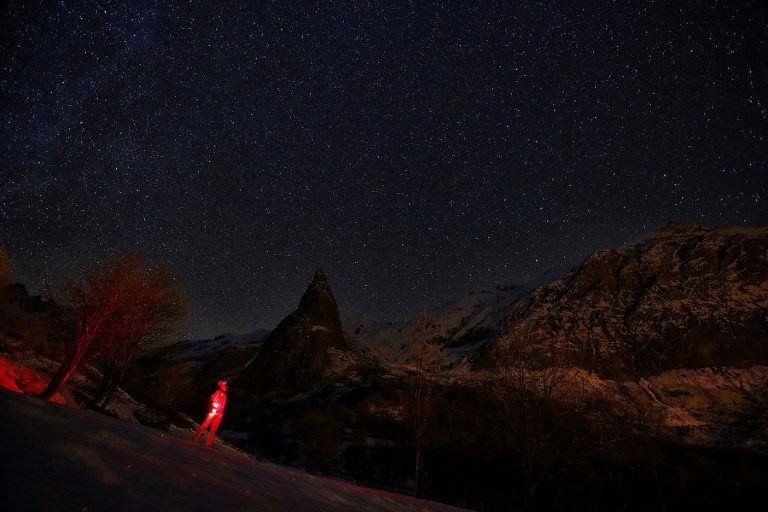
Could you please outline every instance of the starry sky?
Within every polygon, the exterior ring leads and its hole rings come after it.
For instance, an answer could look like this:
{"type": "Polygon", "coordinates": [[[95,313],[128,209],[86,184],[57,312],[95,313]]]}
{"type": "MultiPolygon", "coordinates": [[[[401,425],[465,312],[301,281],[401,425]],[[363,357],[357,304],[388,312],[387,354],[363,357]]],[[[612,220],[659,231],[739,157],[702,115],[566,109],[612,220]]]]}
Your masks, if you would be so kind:
{"type": "Polygon", "coordinates": [[[272,327],[295,306],[317,267],[326,270],[343,314],[398,321],[471,290],[524,281],[553,266],[576,263],[595,249],[630,242],[671,219],[708,225],[765,225],[768,221],[768,9],[763,2],[537,2],[242,2],[112,2],[104,1],[11,2],[0,15],[0,244],[10,254],[17,279],[38,290],[112,251],[138,249],[178,269],[194,310],[187,334],[198,337],[272,327]]]}

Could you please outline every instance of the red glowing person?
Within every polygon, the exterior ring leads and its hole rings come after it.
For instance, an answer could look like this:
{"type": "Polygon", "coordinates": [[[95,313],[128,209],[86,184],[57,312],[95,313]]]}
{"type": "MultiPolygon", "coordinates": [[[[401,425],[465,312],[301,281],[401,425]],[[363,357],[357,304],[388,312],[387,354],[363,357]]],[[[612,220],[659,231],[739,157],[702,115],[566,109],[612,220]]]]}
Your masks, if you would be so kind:
{"type": "Polygon", "coordinates": [[[227,382],[224,380],[218,380],[218,388],[211,396],[209,404],[209,411],[205,419],[196,432],[192,441],[197,442],[201,434],[210,426],[205,445],[207,447],[211,446],[222,419],[226,403],[227,382]]]}

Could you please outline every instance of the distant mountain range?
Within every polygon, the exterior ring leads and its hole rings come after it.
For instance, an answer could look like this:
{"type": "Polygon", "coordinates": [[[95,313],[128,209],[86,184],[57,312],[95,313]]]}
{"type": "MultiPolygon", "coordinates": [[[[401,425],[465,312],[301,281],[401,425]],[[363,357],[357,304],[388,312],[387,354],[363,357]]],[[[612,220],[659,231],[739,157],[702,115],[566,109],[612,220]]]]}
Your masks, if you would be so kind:
{"type": "MultiPolygon", "coordinates": [[[[487,344],[495,341],[501,335],[502,321],[502,312],[511,305],[525,298],[537,287],[556,279],[567,271],[567,267],[559,267],[548,270],[536,279],[522,284],[498,285],[489,289],[471,291],[458,299],[425,312],[431,320],[434,327],[431,331],[436,341],[443,347],[444,363],[446,367],[454,368],[470,364],[480,349],[487,344]]],[[[382,366],[395,369],[409,363],[412,359],[409,334],[414,329],[415,319],[404,323],[393,322],[383,323],[372,321],[345,321],[346,333],[352,340],[369,350],[377,359],[382,366]]]]}
{"type": "MultiPolygon", "coordinates": [[[[506,339],[525,337],[532,350],[560,351],[568,354],[568,363],[610,378],[632,379],[674,369],[768,363],[768,265],[766,261],[767,229],[718,229],[670,223],[647,238],[623,248],[596,251],[577,267],[553,269],[530,283],[473,291],[456,301],[427,312],[436,327],[436,337],[443,349],[446,368],[470,364],[474,369],[493,368],[494,351],[502,350],[506,339]],[[502,337],[502,311],[507,313],[509,331],[502,337]]],[[[343,322],[326,276],[318,271],[296,310],[282,321],[269,337],[266,330],[243,336],[223,335],[212,340],[188,341],[159,351],[162,356],[174,351],[173,359],[211,363],[230,352],[245,352],[254,356],[241,380],[261,388],[284,387],[285,375],[295,376],[297,369],[318,378],[331,364],[330,354],[367,352],[384,368],[397,368],[411,359],[409,335],[414,323],[343,322]]],[[[224,373],[238,372],[229,367],[224,373]]]]}

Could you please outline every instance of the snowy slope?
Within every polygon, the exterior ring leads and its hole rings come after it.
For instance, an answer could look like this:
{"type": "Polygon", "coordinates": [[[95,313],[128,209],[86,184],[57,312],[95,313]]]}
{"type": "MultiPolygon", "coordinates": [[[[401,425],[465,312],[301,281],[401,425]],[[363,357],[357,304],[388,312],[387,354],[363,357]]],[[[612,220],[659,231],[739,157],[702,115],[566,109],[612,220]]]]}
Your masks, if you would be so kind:
{"type": "Polygon", "coordinates": [[[768,367],[757,365],[747,368],[726,368],[722,367],[672,370],[635,381],[618,382],[610,379],[602,379],[595,374],[576,367],[568,369],[569,377],[562,379],[562,396],[591,396],[605,407],[621,411],[621,418],[636,427],[650,428],[655,436],[687,444],[749,449],[765,454],[768,450],[768,367]]]}
{"type": "Polygon", "coordinates": [[[4,511],[88,510],[133,511],[139,510],[228,511],[241,510],[272,511],[451,511],[457,508],[314,476],[252,458],[231,448],[218,444],[210,450],[189,441],[189,432],[163,433],[149,428],[128,424],[91,412],[45,402],[0,389],[0,424],[2,431],[0,494],[4,511]]]}
{"type": "MultiPolygon", "coordinates": [[[[0,388],[4,388],[19,393],[26,393],[32,395],[40,393],[44,390],[48,382],[48,379],[21,363],[4,356],[0,355],[0,388]]],[[[53,395],[50,400],[57,403],[75,405],[74,401],[66,393],[58,392],[53,395]]]]}
{"type": "MultiPolygon", "coordinates": [[[[435,327],[435,333],[442,347],[446,367],[454,367],[466,362],[474,350],[500,334],[502,323],[501,314],[505,307],[526,297],[537,287],[555,280],[564,274],[568,269],[558,267],[549,270],[538,277],[522,285],[498,286],[487,290],[471,291],[456,300],[448,302],[427,312],[435,327]]],[[[413,330],[414,321],[383,323],[362,320],[346,319],[345,325],[348,335],[356,342],[370,350],[384,367],[396,367],[408,364],[412,357],[410,346],[409,333],[413,330]]]]}
{"type": "MultiPolygon", "coordinates": [[[[224,354],[236,355],[236,359],[249,360],[258,349],[262,341],[268,336],[270,331],[264,330],[259,330],[246,334],[222,334],[212,339],[192,340],[183,340],[158,347],[154,347],[142,354],[136,366],[142,368],[141,379],[146,379],[164,371],[180,377],[196,378],[201,372],[224,354]]],[[[221,375],[225,378],[231,378],[231,375],[221,375]]]]}
{"type": "Polygon", "coordinates": [[[192,340],[186,340],[162,348],[171,353],[173,358],[179,360],[193,360],[201,362],[209,362],[216,358],[226,347],[241,347],[258,343],[268,336],[270,332],[269,330],[258,330],[251,333],[243,334],[233,334],[227,333],[219,335],[212,339],[192,340]]]}

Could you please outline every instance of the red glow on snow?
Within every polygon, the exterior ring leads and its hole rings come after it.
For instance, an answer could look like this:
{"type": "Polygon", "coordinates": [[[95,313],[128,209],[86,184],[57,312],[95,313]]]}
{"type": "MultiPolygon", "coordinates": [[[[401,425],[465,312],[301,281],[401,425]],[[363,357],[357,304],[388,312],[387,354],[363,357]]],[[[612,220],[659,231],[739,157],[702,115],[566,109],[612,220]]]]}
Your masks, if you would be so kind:
{"type": "MultiPolygon", "coordinates": [[[[32,395],[40,393],[46,386],[47,380],[32,370],[21,364],[0,356],[0,387],[19,393],[32,395]]],[[[62,404],[66,404],[66,400],[60,393],[56,393],[50,400],[62,404]]]]}

